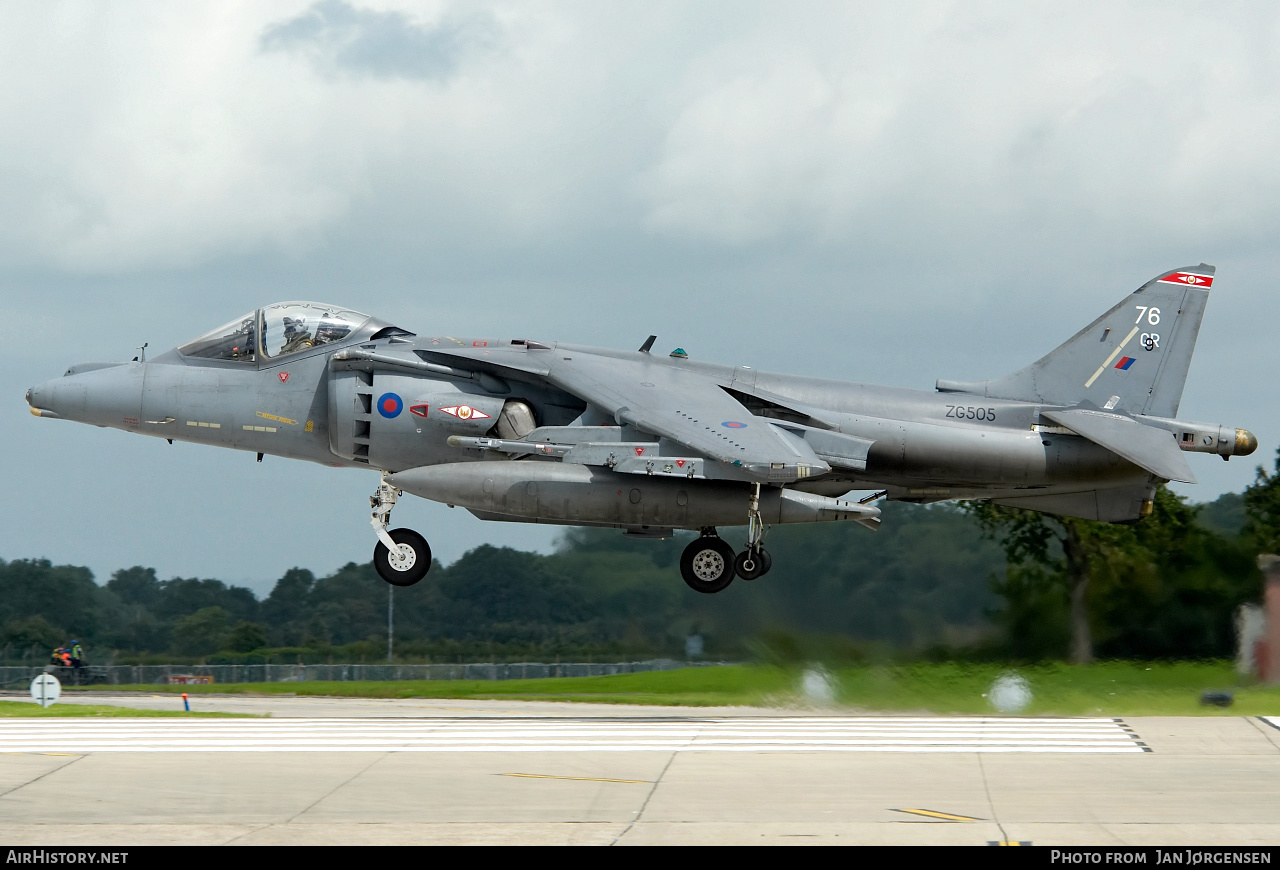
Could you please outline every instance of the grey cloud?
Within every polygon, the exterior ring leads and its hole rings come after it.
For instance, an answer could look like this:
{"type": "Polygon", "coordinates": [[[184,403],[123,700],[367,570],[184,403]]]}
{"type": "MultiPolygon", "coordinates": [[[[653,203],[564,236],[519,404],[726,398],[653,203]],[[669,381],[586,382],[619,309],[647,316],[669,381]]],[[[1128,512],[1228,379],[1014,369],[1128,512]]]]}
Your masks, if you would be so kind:
{"type": "Polygon", "coordinates": [[[340,0],[319,0],[300,16],[268,26],[259,42],[264,51],[303,52],[326,71],[339,71],[375,77],[443,81],[454,75],[467,49],[487,43],[497,27],[491,17],[475,17],[465,20],[446,20],[433,25],[418,25],[401,12],[360,9],[340,0]]]}

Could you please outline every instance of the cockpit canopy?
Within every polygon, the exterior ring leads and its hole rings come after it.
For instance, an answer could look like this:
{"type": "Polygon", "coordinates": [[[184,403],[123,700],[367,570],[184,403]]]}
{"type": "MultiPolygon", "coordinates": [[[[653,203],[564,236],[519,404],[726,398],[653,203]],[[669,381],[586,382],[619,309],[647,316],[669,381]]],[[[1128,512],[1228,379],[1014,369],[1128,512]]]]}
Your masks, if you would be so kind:
{"type": "Polygon", "coordinates": [[[258,359],[274,359],[323,345],[344,340],[372,320],[368,315],[335,306],[312,302],[287,302],[275,304],[242,316],[180,347],[179,352],[185,356],[207,359],[253,362],[258,359]]]}

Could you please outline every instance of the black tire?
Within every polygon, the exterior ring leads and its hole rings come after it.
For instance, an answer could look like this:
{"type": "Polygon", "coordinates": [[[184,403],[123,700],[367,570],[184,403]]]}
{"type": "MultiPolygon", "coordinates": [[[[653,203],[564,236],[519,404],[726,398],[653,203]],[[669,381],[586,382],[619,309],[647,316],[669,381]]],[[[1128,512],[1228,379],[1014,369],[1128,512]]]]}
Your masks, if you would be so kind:
{"type": "Polygon", "coordinates": [[[763,566],[757,577],[763,576],[771,570],[772,564],[772,558],[769,552],[761,546],[759,553],[763,566]]]}
{"type": "Polygon", "coordinates": [[[756,579],[767,573],[771,567],[772,562],[771,557],[766,550],[760,547],[757,551],[745,550],[736,557],[734,565],[736,574],[743,579],[748,581],[756,579]]]}
{"type": "Polygon", "coordinates": [[[722,591],[732,582],[735,576],[733,549],[719,537],[705,536],[697,539],[685,548],[680,561],[681,575],[688,586],[698,592],[708,594],[722,591]]]}
{"type": "Polygon", "coordinates": [[[430,547],[421,535],[411,529],[397,529],[389,531],[389,536],[409,557],[407,566],[402,567],[403,563],[393,564],[387,547],[379,540],[375,547],[373,560],[375,568],[382,579],[393,586],[404,587],[411,586],[421,581],[430,569],[432,557],[430,547]]]}

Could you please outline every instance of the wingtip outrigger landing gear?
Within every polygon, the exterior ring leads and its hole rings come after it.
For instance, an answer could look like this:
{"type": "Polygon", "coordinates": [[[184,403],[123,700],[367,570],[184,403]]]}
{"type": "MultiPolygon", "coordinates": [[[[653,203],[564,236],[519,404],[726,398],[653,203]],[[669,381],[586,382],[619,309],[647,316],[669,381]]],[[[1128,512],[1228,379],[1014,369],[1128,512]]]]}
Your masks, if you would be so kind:
{"type": "Polygon", "coordinates": [[[397,529],[388,531],[389,517],[401,491],[388,483],[385,471],[376,493],[369,498],[372,509],[371,522],[379,541],[375,547],[373,560],[375,568],[382,579],[394,586],[406,587],[418,583],[430,569],[432,556],[429,546],[424,537],[411,529],[397,529]]]}
{"type": "Polygon", "coordinates": [[[682,555],[680,565],[682,577],[691,588],[701,593],[713,593],[723,591],[737,575],[746,580],[752,580],[762,576],[770,570],[772,562],[771,556],[762,546],[765,528],[760,511],[760,483],[753,488],[748,515],[748,541],[745,550],[735,557],[732,547],[722,540],[713,527],[702,528],[699,538],[688,545],[682,555]]]}

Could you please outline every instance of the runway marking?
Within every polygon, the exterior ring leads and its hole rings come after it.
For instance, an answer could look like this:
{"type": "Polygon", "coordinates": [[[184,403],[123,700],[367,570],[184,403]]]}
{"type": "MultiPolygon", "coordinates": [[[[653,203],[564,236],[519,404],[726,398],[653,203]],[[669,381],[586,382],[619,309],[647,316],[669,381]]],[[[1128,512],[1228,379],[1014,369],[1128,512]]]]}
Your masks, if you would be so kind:
{"type": "Polygon", "coordinates": [[[912,814],[948,821],[961,822],[980,821],[985,819],[922,809],[901,808],[892,811],[903,813],[912,814]]]}
{"type": "Polygon", "coordinates": [[[0,720],[0,752],[48,753],[145,752],[608,752],[613,751],[1007,753],[1125,753],[1150,751],[1121,720],[1112,719],[930,718],[924,717],[756,717],[720,719],[494,719],[126,719],[0,720]]]}
{"type": "Polygon", "coordinates": [[[518,773],[505,773],[499,775],[511,777],[562,780],[618,783],[633,784],[648,784],[653,781],[621,779],[590,777],[580,777],[549,775],[518,773]]]}
{"type": "Polygon", "coordinates": [[[1259,717],[1262,721],[1280,730],[1280,717],[1267,717],[1259,717]]]}

